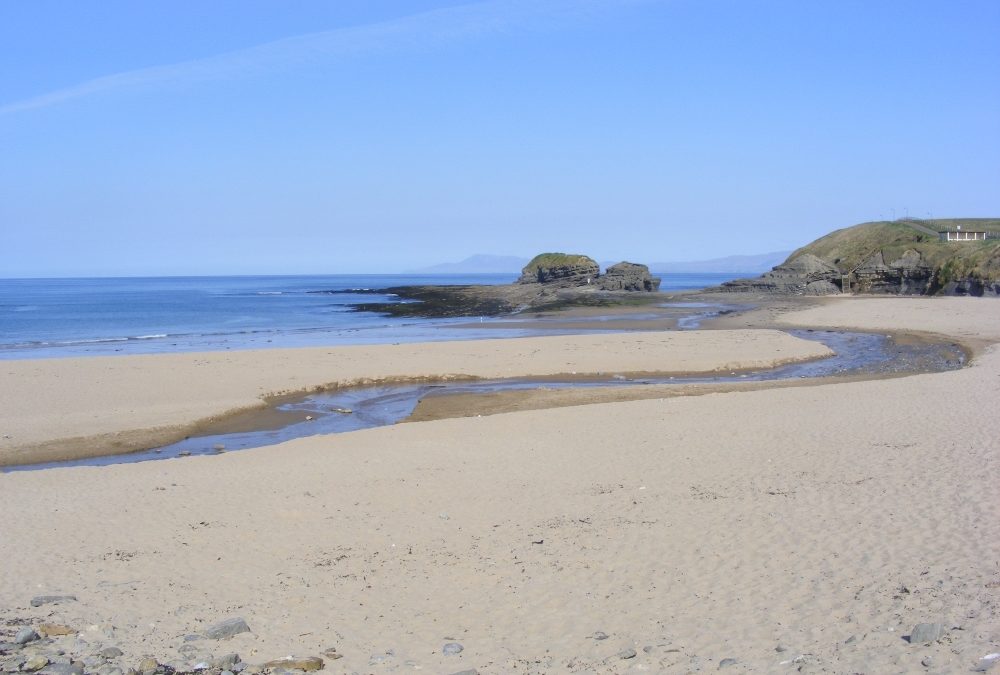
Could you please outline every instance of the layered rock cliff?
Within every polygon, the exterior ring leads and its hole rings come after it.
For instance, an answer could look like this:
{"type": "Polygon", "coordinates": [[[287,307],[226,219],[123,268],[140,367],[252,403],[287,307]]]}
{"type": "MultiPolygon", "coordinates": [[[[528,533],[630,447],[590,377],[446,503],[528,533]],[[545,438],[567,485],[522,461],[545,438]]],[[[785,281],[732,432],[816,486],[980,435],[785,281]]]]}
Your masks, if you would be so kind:
{"type": "Polygon", "coordinates": [[[839,285],[841,273],[835,266],[811,254],[804,254],[775,267],[770,271],[756,278],[741,279],[725,282],[722,286],[723,290],[731,292],[760,292],[767,293],[807,295],[823,295],[842,292],[839,285]]]}
{"type": "Polygon", "coordinates": [[[817,295],[845,292],[872,294],[926,295],[1000,295],[1000,219],[949,219],[932,221],[902,221],[867,223],[833,232],[792,253],[787,261],[760,277],[726,282],[719,290],[734,292],[763,292],[784,294],[817,295]],[[960,231],[964,232],[977,231],[986,232],[987,239],[976,241],[943,241],[937,231],[960,231]]]}
{"type": "Polygon", "coordinates": [[[623,261],[607,268],[606,272],[599,280],[599,284],[602,289],[616,291],[651,292],[658,291],[661,280],[651,276],[649,268],[645,265],[623,261]]]}
{"type": "Polygon", "coordinates": [[[523,284],[529,284],[533,283],[557,285],[566,287],[587,285],[593,282],[600,274],[600,269],[598,263],[588,256],[574,254],[552,253],[544,253],[536,256],[523,268],[522,274],[516,283],[523,284]]]}

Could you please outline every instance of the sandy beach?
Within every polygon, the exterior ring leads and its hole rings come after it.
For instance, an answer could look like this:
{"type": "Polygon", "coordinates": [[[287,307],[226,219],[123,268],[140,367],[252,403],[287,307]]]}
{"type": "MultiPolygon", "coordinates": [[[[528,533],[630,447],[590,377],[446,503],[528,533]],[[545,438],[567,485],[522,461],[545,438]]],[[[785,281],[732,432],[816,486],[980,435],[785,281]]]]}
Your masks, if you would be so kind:
{"type": "Polygon", "coordinates": [[[322,657],[326,672],[532,673],[727,672],[946,673],[971,671],[986,654],[1000,652],[1000,415],[1000,304],[973,298],[891,299],[844,297],[730,319],[729,330],[539,338],[356,348],[5,362],[0,400],[3,462],[43,458],[84,438],[107,440],[179,433],[206,418],[253,406],[280,392],[370,380],[607,373],[708,372],[820,357],[823,347],[756,324],[936,333],[968,345],[975,358],[963,369],[898,378],[621,401],[402,424],[211,457],[0,474],[0,643],[26,625],[59,624],[70,634],[29,644],[17,654],[63,649],[65,660],[90,658],[108,646],[123,651],[104,668],[134,668],[146,656],[182,671],[234,651],[250,668],[287,655],[322,657]],[[251,629],[226,640],[192,639],[214,623],[241,616],[251,629]],[[934,640],[909,642],[911,628],[941,623],[934,640]],[[76,600],[32,607],[32,597],[66,594],[76,600]]]}
{"type": "Polygon", "coordinates": [[[262,408],[268,399],[281,395],[369,383],[548,376],[581,377],[594,375],[660,373],[707,373],[771,367],[780,364],[823,357],[831,353],[825,347],[775,331],[732,330],[700,334],[671,332],[565,336],[438,343],[265,350],[11,361],[0,362],[5,387],[0,390],[0,466],[24,462],[126,452],[176,440],[234,412],[262,408]]]}

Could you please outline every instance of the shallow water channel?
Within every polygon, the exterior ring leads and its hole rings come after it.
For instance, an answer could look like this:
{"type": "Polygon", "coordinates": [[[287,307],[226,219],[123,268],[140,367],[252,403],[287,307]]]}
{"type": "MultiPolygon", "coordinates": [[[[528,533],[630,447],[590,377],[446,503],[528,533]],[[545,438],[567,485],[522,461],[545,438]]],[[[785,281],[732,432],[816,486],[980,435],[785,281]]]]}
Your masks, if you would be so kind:
{"type": "Polygon", "coordinates": [[[279,428],[192,437],[159,448],[127,454],[3,468],[4,472],[74,466],[97,466],[218,453],[267,446],[302,437],[351,431],[393,424],[406,419],[423,397],[445,394],[478,394],[502,391],[544,388],[631,386],[658,384],[683,385],[687,384],[765,381],[833,376],[872,376],[957,369],[965,363],[965,354],[958,345],[951,343],[898,342],[886,335],[869,333],[813,330],[788,330],[794,336],[823,343],[836,353],[833,357],[758,371],[716,375],[657,377],[634,379],[612,374],[605,379],[567,380],[521,379],[367,386],[304,395],[299,399],[280,404],[276,407],[294,421],[279,428]]]}

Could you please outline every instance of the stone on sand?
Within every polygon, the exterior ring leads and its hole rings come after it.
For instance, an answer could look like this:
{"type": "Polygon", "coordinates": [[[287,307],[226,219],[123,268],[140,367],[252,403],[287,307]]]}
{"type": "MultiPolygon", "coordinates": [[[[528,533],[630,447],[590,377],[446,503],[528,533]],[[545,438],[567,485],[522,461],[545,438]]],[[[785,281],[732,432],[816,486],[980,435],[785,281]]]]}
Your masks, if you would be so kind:
{"type": "Polygon", "coordinates": [[[234,617],[215,624],[207,628],[203,633],[206,638],[218,640],[230,638],[238,634],[245,632],[250,632],[250,628],[242,617],[234,617]]]}
{"type": "Polygon", "coordinates": [[[265,668],[282,668],[292,670],[298,670],[308,672],[317,671],[323,669],[324,665],[323,659],[316,657],[288,657],[273,660],[265,663],[265,668]]]}
{"type": "Polygon", "coordinates": [[[943,623],[921,623],[916,625],[910,633],[909,642],[912,644],[921,644],[933,642],[939,639],[946,633],[946,629],[943,623]]]}
{"type": "Polygon", "coordinates": [[[33,629],[29,627],[26,627],[19,630],[16,634],[14,641],[16,645],[24,645],[37,640],[40,639],[39,634],[33,629]]]}
{"type": "Polygon", "coordinates": [[[78,597],[71,595],[43,595],[34,597],[30,602],[32,607],[39,607],[48,604],[55,604],[76,601],[78,597]]]}

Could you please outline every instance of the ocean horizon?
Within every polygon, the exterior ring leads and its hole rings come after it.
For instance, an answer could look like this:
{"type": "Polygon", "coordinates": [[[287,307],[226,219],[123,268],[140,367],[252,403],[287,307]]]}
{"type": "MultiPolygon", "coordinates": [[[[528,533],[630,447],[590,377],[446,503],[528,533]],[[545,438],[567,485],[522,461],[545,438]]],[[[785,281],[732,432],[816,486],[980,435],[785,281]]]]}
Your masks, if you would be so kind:
{"type": "MultiPolygon", "coordinates": [[[[501,284],[515,281],[517,274],[479,274],[244,275],[240,276],[30,278],[0,279],[0,359],[46,358],[91,355],[135,354],[404,342],[414,342],[520,336],[529,333],[522,329],[490,328],[480,331],[466,327],[478,318],[438,319],[393,318],[352,309],[354,303],[406,301],[377,290],[398,286],[425,284],[501,284]]],[[[661,273],[661,292],[707,288],[742,275],[735,273],[661,273]]],[[[494,321],[484,317],[482,323],[494,321]]]]}

